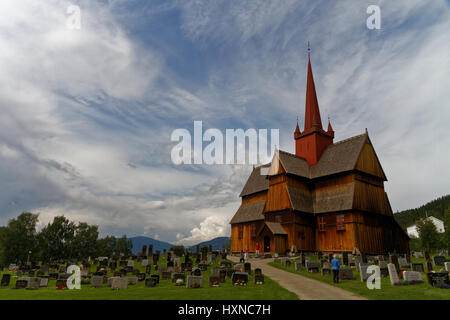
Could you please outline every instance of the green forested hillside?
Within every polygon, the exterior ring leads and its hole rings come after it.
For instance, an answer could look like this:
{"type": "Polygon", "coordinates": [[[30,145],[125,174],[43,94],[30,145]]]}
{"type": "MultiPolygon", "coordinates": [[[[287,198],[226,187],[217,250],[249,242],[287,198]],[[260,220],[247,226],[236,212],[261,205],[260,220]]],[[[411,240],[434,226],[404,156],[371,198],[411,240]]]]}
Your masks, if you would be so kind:
{"type": "Polygon", "coordinates": [[[405,210],[394,214],[395,218],[401,226],[405,229],[409,226],[414,224],[418,220],[427,216],[433,216],[440,219],[444,221],[446,220],[445,215],[447,214],[448,219],[450,216],[450,195],[446,195],[430,202],[418,208],[405,210]]]}

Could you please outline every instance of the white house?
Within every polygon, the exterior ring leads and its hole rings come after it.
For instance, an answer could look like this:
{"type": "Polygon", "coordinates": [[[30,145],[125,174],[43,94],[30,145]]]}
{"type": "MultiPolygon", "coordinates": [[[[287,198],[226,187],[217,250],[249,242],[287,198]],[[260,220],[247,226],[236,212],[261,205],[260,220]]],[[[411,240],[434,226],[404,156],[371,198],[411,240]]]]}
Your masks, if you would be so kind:
{"type": "MultiPolygon", "coordinates": [[[[432,216],[428,217],[425,219],[428,220],[432,221],[436,228],[438,233],[444,233],[445,231],[444,223],[443,221],[432,216]]],[[[412,238],[418,238],[419,236],[416,224],[413,225],[407,228],[407,234],[412,238]]]]}

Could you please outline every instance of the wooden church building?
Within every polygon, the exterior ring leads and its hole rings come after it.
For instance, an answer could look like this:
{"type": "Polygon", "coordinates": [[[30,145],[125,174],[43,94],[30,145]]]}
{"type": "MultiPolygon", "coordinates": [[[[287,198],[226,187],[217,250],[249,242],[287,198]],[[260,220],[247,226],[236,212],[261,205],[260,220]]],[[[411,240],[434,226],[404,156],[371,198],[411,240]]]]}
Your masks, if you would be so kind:
{"type": "Polygon", "coordinates": [[[301,133],[298,123],[294,133],[295,145],[295,154],[279,151],[275,154],[272,163],[254,169],[240,194],[242,203],[230,222],[231,226],[231,252],[239,252],[247,248],[252,253],[258,243],[261,253],[284,253],[288,250],[334,252],[353,252],[356,248],[361,252],[369,254],[385,254],[389,252],[405,253],[409,252],[409,238],[395,220],[384,186],[386,177],[367,132],[339,142],[334,142],[334,132],[329,121],[327,131],[323,129],[311,66],[310,58],[308,63],[304,129],[301,133]],[[262,167],[269,172],[261,173],[262,167]]]}

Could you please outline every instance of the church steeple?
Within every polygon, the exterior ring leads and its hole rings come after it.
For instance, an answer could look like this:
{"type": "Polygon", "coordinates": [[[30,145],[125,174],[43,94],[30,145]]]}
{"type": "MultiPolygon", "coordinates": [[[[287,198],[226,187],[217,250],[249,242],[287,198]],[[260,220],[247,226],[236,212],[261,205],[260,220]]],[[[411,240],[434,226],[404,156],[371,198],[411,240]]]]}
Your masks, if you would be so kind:
{"type": "Polygon", "coordinates": [[[303,132],[301,133],[297,123],[297,127],[294,136],[296,143],[296,155],[305,159],[308,163],[311,166],[315,165],[320,159],[323,152],[327,146],[333,144],[334,132],[331,126],[331,122],[328,123],[328,130],[324,131],[322,124],[319,107],[315,86],[311,64],[309,44],[308,42],[308,61],[307,80],[305,106],[305,119],[303,132]]]}

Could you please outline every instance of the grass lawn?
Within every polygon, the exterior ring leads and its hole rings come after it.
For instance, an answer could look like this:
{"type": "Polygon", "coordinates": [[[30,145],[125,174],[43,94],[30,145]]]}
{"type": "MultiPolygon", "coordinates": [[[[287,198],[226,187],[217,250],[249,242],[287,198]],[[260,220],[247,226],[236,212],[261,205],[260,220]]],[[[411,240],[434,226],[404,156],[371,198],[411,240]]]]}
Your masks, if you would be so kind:
{"type": "MultiPolygon", "coordinates": [[[[221,299],[228,300],[296,300],[297,296],[293,293],[281,287],[277,283],[266,277],[264,285],[255,285],[253,282],[253,276],[250,276],[248,286],[232,286],[231,279],[227,278],[226,283],[220,284],[220,287],[209,287],[208,283],[211,272],[211,266],[209,266],[207,272],[202,272],[204,279],[204,288],[188,289],[184,286],[175,286],[171,280],[160,280],[160,283],[155,287],[145,287],[144,282],[140,282],[136,285],[129,285],[127,290],[113,290],[104,284],[102,288],[91,288],[90,284],[82,285],[80,290],[56,290],[56,280],[50,280],[47,288],[41,288],[37,290],[14,289],[17,278],[13,278],[13,273],[9,287],[2,287],[0,290],[0,300],[115,300],[217,300],[221,299]]],[[[135,268],[145,272],[145,267],[142,267],[140,263],[135,262],[135,268]]],[[[166,265],[166,261],[160,258],[159,265],[166,265]]],[[[153,269],[151,274],[157,274],[153,269]]],[[[93,271],[95,267],[90,268],[93,271]]]]}
{"type": "MultiPolygon", "coordinates": [[[[295,271],[295,266],[292,262],[291,267],[287,268],[280,263],[270,262],[271,266],[323,282],[355,293],[366,298],[376,300],[450,300],[450,289],[433,288],[428,283],[424,272],[422,276],[424,283],[420,284],[395,286],[391,285],[389,277],[381,277],[381,290],[376,289],[372,290],[368,289],[365,282],[361,282],[359,274],[356,269],[353,269],[353,274],[356,280],[341,280],[339,284],[333,284],[332,275],[322,276],[321,273],[309,273],[304,270],[299,271],[295,271]]],[[[412,257],[412,262],[421,262],[425,265],[425,260],[412,257]]],[[[435,271],[439,271],[442,267],[434,267],[435,271]]]]}

